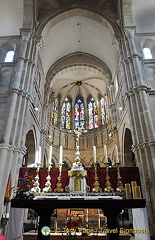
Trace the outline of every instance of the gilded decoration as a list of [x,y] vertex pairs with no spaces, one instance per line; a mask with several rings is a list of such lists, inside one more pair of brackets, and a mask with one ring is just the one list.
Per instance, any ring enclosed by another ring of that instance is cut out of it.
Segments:
[[68,171],[68,176],[71,177],[75,176],[78,177],[86,177],[87,176],[87,172],[84,170],[85,171],[79,170],[75,171]]

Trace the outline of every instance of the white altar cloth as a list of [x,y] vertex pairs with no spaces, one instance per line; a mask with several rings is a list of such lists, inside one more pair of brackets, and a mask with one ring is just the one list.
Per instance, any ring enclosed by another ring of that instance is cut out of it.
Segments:
[[148,231],[149,231],[148,217],[147,210],[146,208],[139,208],[135,209],[132,209],[133,219],[133,229],[137,230],[137,232],[143,232],[141,233],[135,233],[135,240],[150,240],[150,233],[144,233]]
[[24,210],[25,209],[19,208],[11,208],[10,211],[10,216],[8,224],[7,232],[6,236],[6,240],[22,240],[23,238],[23,234],[22,236],[23,232],[22,233],[23,226]]

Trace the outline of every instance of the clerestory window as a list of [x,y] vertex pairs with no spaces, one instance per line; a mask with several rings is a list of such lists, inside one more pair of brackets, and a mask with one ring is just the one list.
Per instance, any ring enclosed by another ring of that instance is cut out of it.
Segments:
[[14,51],[10,50],[12,51],[8,51],[6,54],[4,62],[13,62],[14,55]]
[[96,128],[97,128],[99,124],[98,117],[98,109],[96,103],[92,97],[90,101],[88,104],[88,108],[89,122],[89,129]]
[[148,48],[143,48],[143,52],[145,60],[146,59],[152,59],[153,58],[152,55],[151,50]]
[[63,103],[61,113],[61,125],[63,129],[70,129],[71,127],[71,104],[68,99],[67,97]]

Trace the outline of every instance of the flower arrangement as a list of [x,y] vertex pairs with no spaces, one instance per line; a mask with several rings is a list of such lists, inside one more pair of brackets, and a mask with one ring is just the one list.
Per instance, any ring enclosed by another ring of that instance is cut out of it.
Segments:
[[68,217],[70,217],[70,221],[69,219],[67,223],[67,228],[69,229],[73,228],[74,229],[78,228],[82,223],[82,221],[80,217],[78,215],[74,214],[67,214]]
[[15,197],[13,198],[18,199],[26,200],[33,199],[34,197],[33,192],[32,194],[31,189],[33,186],[34,181],[32,176],[30,176],[26,173],[24,176],[24,178],[19,178],[19,182],[18,187],[15,193],[16,193]]

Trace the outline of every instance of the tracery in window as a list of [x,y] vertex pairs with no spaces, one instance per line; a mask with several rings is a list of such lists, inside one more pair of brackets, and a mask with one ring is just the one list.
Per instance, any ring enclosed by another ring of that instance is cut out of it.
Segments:
[[89,129],[96,128],[98,127],[98,109],[96,103],[92,97],[90,101],[88,104],[88,108],[89,124]]
[[59,102],[57,97],[53,103],[52,108],[52,123],[54,126],[58,126],[58,104]]
[[6,54],[4,62],[13,62],[14,55],[14,51],[10,50],[12,51],[8,51]]
[[70,129],[71,127],[71,104],[68,99],[67,97],[63,103],[61,113],[61,125],[63,129]]
[[108,123],[108,112],[107,101],[106,96],[104,97],[102,97],[100,101],[101,107],[101,113],[102,125],[106,125],[104,124]]
[[146,59],[152,59],[152,57],[151,50],[148,48],[143,48],[143,52],[145,60]]
[[74,108],[74,128],[76,128],[80,127],[81,129],[85,129],[85,107],[83,102],[82,99],[78,98],[75,103]]

